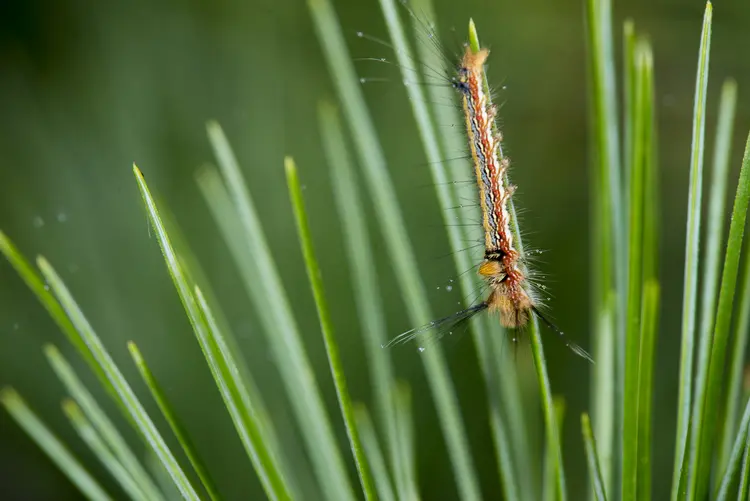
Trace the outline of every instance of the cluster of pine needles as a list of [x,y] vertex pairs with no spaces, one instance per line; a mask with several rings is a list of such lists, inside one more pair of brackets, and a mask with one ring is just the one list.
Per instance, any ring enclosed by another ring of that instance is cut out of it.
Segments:
[[[351,450],[340,450],[294,316],[238,162],[220,126],[212,121],[207,128],[218,166],[200,170],[196,180],[234,259],[261,324],[292,409],[320,493],[326,501],[420,499],[409,386],[394,378],[389,351],[381,348],[388,338],[358,180],[375,208],[376,223],[399,280],[400,292],[414,326],[434,318],[381,148],[330,0],[308,0],[309,10],[335,85],[343,120],[336,105],[323,101],[319,108],[320,126],[349,262],[373,391],[373,410],[350,401],[294,159],[284,159],[290,197],[310,285]],[[650,501],[652,494],[652,410],[655,348],[660,300],[658,269],[659,202],[655,91],[652,49],[647,37],[637,33],[631,20],[624,24],[623,74],[617,79],[610,0],[586,1],[591,112],[593,253],[592,335],[593,349],[591,413],[580,416],[593,500]],[[705,128],[712,8],[707,4],[699,46],[691,145],[676,438],[671,500],[747,500],[750,483],[750,402],[742,381],[750,319],[750,263],[742,244],[750,192],[750,138],[746,147],[726,238],[726,193],[737,90],[731,79],[722,86],[706,218],[702,225]],[[1,390],[0,403],[88,499],[223,499],[208,464],[204,463],[135,342],[128,345],[131,357],[170,429],[160,431],[123,375],[64,282],[45,257],[30,263],[6,235],[0,232],[0,249],[77,351],[142,440],[148,460],[142,461],[55,345],[43,350],[68,394],[62,407],[71,424],[113,478],[121,492],[109,494],[11,387]],[[241,444],[269,500],[309,499],[288,452],[281,447],[277,429],[197,260],[134,165],[135,180],[166,265]],[[545,448],[541,455],[532,448],[513,364],[502,363],[507,356],[496,320],[477,318],[471,329],[489,403],[488,414],[499,477],[484,499],[568,500],[559,428],[564,404],[551,391],[538,326],[532,322],[529,332],[545,426]],[[438,342],[421,355],[461,501],[476,501],[483,498],[456,392]],[[461,123],[451,109],[430,108],[429,102],[444,102],[449,88],[407,86],[441,207],[459,206],[450,180],[466,177],[462,170],[448,171],[445,152],[458,149],[464,140],[458,130],[438,135],[436,123]],[[395,0],[379,0],[402,71],[419,60],[432,69],[446,63],[423,46],[414,57]],[[452,250],[459,251],[466,236],[463,225],[447,226]],[[414,0],[409,6],[434,26],[431,0]],[[190,465],[180,463],[162,434],[172,432]],[[476,277],[464,273],[457,283],[465,293],[476,290]],[[466,253],[454,252],[457,270],[472,268]],[[471,22],[468,43],[476,51],[480,42]],[[357,466],[359,485],[347,473],[347,460]],[[422,28],[412,15],[413,29]]]

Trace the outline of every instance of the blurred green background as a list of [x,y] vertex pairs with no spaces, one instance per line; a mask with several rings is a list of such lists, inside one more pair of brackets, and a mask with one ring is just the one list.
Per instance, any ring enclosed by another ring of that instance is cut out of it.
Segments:
[[[304,1],[183,0],[80,1],[7,0],[0,4],[0,227],[29,256],[43,254],[57,268],[133,385],[146,397],[124,343],[136,340],[186,423],[228,499],[257,499],[263,494],[219,398],[149,229],[130,166],[135,161],[175,216],[205,268],[236,333],[292,457],[305,461],[279,380],[249,301],[194,181],[196,169],[212,158],[204,127],[206,119],[217,118],[232,142],[257,205],[344,450],[348,450],[296,236],[282,168],[283,155],[296,156],[351,391],[354,399],[370,403],[370,390],[345,258],[317,126],[317,101],[335,96]],[[492,49],[490,73],[501,106],[501,121],[529,245],[546,251],[538,265],[554,295],[550,305],[557,324],[584,346],[589,346],[588,138],[583,1],[435,0],[441,39],[450,50],[459,51],[469,17],[475,18],[483,42]],[[699,0],[615,1],[615,26],[619,40],[623,18],[634,17],[637,30],[650,34],[655,49],[662,197],[662,326],[657,348],[654,437],[656,500],[667,495],[672,462],[686,204],[693,88],[703,3]],[[365,84],[364,90],[380,135],[435,312],[452,313],[461,294],[443,287],[455,276],[440,212],[397,67],[358,61],[359,76],[387,80]],[[74,359],[89,383],[97,386],[56,327],[7,263],[0,260],[0,385],[13,385],[87,464],[107,478],[67,423],[58,406],[64,392],[41,353],[42,343],[53,342]],[[711,63],[708,146],[710,155],[720,83],[729,75],[738,79],[740,96],[731,168],[738,172],[742,141],[750,127],[750,2],[718,0],[715,5]],[[0,499],[78,499],[80,495],[6,415],[0,412]],[[456,499],[452,475],[418,356],[412,346],[393,350],[397,374],[413,384],[420,481],[424,499]],[[589,366],[550,335],[546,344],[553,390],[568,400],[564,439],[571,499],[580,499],[587,487],[577,415],[588,406]],[[470,336],[445,344],[486,498],[499,492],[483,393]],[[376,0],[334,1],[353,58],[394,57],[389,48],[356,36],[357,30],[382,39],[388,38]],[[410,327],[374,223],[371,228],[390,332],[395,335]],[[522,343],[514,359],[524,385],[535,386],[530,356]]]

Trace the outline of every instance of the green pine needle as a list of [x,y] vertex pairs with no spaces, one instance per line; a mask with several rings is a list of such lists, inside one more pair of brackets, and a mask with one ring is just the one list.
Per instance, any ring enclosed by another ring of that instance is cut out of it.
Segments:
[[[696,377],[696,404],[692,397],[696,315],[697,307],[699,244],[701,222],[704,143],[705,131],[705,115],[711,33],[712,5],[708,1],[705,11],[699,49],[694,105],[689,185],[688,212],[682,315],[682,333],[678,401],[677,436],[674,461],[672,499],[692,499],[695,493],[695,471],[698,465],[698,458],[696,454],[698,447],[694,442],[699,439],[701,424],[701,408],[702,394],[705,390],[705,378],[701,378],[707,359],[701,360]],[[683,476],[687,477],[689,487],[686,492],[679,492]],[[691,445],[688,441],[688,430],[691,419],[691,408],[693,415],[690,436]]]
[[92,501],[108,501],[112,499],[103,489],[100,485],[71,453],[68,449],[35,414],[16,391],[11,388],[3,388],[0,392],[0,403],[17,423],[47,455],[80,491],[86,498]]
[[588,414],[584,413],[581,416],[581,423],[589,475],[592,484],[595,501],[607,501],[606,489],[601,470],[599,455],[597,448],[597,443],[594,437],[589,416]]
[[714,327],[709,344],[710,354],[704,379],[698,379],[696,404],[693,422],[697,424],[693,436],[695,451],[691,465],[691,493],[697,499],[702,499],[710,476],[714,435],[718,423],[716,410],[722,394],[727,344],[729,337],[736,283],[748,206],[750,202],[750,135],[747,141],[731,219]]
[[139,497],[147,499],[162,500],[163,496],[160,491],[146,472],[141,463],[115,425],[109,418],[76,374],[71,366],[56,347],[47,344],[44,349],[45,354],[53,369],[66,388],[68,393],[85,415],[87,422],[90,422],[117,458],[124,468],[128,475],[138,487]]
[[[383,453],[381,449],[373,423],[367,410],[364,405],[355,403],[354,408],[354,413],[357,424],[357,428],[360,434],[363,448],[367,457],[371,469],[376,490],[380,501],[394,501],[396,500]],[[400,497],[404,496],[403,491],[400,491]]]
[[[623,198],[621,186],[619,124],[617,105],[618,101],[612,21],[612,2],[608,0],[588,0],[586,4],[586,24],[587,28],[590,124],[590,139],[593,162],[591,166],[590,189],[593,236],[591,240],[592,268],[592,324],[597,334],[592,336],[593,358],[598,362],[592,369],[592,388],[591,401],[593,421],[599,445],[603,481],[608,491],[612,491],[614,460],[620,453],[620,436],[614,432],[619,428],[624,377],[624,337],[622,307],[626,298],[626,264]],[[625,141],[626,156],[630,150],[629,141]],[[629,127],[624,133],[628,137]]]
[[[323,144],[330,169],[330,175],[337,209],[341,223],[344,237],[359,321],[367,353],[368,366],[379,423],[384,429],[392,470],[396,472],[403,470],[400,459],[395,418],[395,403],[392,397],[394,385],[393,369],[389,350],[382,349],[388,340],[386,321],[374,263],[372,242],[368,234],[363,204],[349,152],[346,145],[342,126],[336,109],[332,104],[324,102],[319,105],[319,118]],[[394,497],[390,485],[386,487],[377,480],[377,473],[373,470],[380,499]],[[404,486],[397,486],[399,492],[404,493]]]
[[164,499],[159,492],[156,497],[147,496],[136,483],[129,473],[114,455],[96,430],[84,415],[82,410],[71,399],[65,399],[62,404],[62,409],[81,438],[88,446],[117,481],[130,498],[134,501],[145,499]]
[[732,487],[736,485],[736,474],[740,469],[740,465],[743,459],[747,436],[750,425],[750,400],[747,400],[744,412],[736,434],[733,438],[733,442],[727,463],[726,469],[722,472],[720,485],[716,499],[720,501],[724,501],[728,499],[731,494]]
[[171,277],[176,288],[214,378],[243,445],[269,498],[276,500],[291,499],[288,487],[283,479],[277,459],[270,453],[267,441],[263,440],[262,428],[254,412],[246,390],[233,361],[222,343],[222,336],[214,322],[212,314],[199,290],[192,285],[166,231],[155,202],[140,170],[134,165],[134,173],[151,223],[156,235]]
[[368,501],[376,499],[373,482],[366,459],[363,452],[352,406],[351,398],[349,394],[336,340],[334,336],[332,323],[324,291],[321,273],[314,250],[300,183],[295,163],[291,157],[287,157],[284,162],[290,197],[295,217],[298,234],[302,249],[308,276],[316,305],[329,363],[335,386],[340,407],[346,427],[347,433],[365,496]]
[[149,368],[136,344],[132,341],[128,343],[129,352],[140,374],[162,413],[177,439],[211,500],[216,501],[221,499],[214,481],[209,472],[207,467],[197,451],[181,421],[168,399],[166,394]]

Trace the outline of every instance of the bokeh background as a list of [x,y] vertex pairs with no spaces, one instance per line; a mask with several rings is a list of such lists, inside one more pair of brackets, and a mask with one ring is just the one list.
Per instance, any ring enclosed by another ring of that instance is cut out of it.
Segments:
[[[304,456],[256,317],[223,242],[196,187],[194,175],[200,164],[213,159],[204,131],[206,119],[218,119],[233,144],[257,205],[344,450],[348,450],[295,232],[281,162],[286,153],[296,156],[351,392],[356,400],[371,402],[365,361],[329,179],[317,129],[316,106],[319,99],[336,97],[303,0],[109,0],[5,0],[0,3],[0,227],[28,256],[43,254],[58,269],[133,385],[145,396],[124,342],[136,340],[189,428],[228,499],[257,499],[263,494],[219,399],[148,226],[130,167],[135,160],[175,216],[209,276],[290,451]],[[459,49],[469,16],[477,20],[480,36],[492,50],[490,75],[497,87],[507,151],[513,160],[516,203],[525,210],[523,222],[531,246],[547,250],[539,266],[554,294],[550,306],[558,324],[585,346],[589,346],[589,284],[587,107],[583,1],[435,0],[441,38],[450,50]],[[615,26],[619,38],[624,17],[634,17],[637,29],[650,35],[655,49],[662,197],[662,319],[657,351],[654,437],[656,500],[668,493],[672,454],[692,100],[703,4],[700,0],[640,0],[615,2]],[[440,212],[397,67],[357,61],[359,75],[383,80],[363,87],[380,135],[435,312],[452,313],[460,294],[442,287],[455,276]],[[42,355],[41,345],[52,341],[71,357],[93,387],[96,382],[7,262],[0,260],[0,385],[14,385],[74,451],[117,492],[69,426],[58,406],[64,392]],[[710,155],[721,81],[730,75],[738,79],[740,96],[732,162],[735,181],[750,120],[750,3],[718,0],[715,5],[708,112],[708,151]],[[6,415],[0,411],[0,500],[78,499],[80,495]],[[413,384],[419,470],[425,499],[456,499],[452,475],[416,350],[406,348],[393,351],[397,374]],[[495,500],[498,486],[486,415],[484,393],[470,336],[445,345],[486,497]],[[587,487],[577,415],[588,407],[589,366],[550,337],[547,347],[553,390],[569,403],[564,437],[571,499],[580,499]],[[355,36],[358,30],[380,38],[388,37],[376,0],[334,1],[353,58],[393,57],[388,48]],[[390,330],[394,335],[410,327],[374,221],[371,229]],[[514,360],[524,384],[535,385],[529,353],[521,345]]]

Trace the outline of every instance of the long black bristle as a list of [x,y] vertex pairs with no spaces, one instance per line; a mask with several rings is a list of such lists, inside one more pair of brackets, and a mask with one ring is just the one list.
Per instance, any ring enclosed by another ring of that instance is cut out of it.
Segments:
[[592,357],[587,351],[577,344],[569,340],[562,331],[539,311],[536,307],[532,307],[532,310],[537,317],[552,330],[558,334],[563,340],[566,346],[572,350],[576,354],[587,360],[593,364],[595,363]]
[[435,339],[439,339],[444,336],[447,331],[451,331],[460,325],[474,317],[477,314],[488,308],[487,302],[483,302],[450,315],[430,322],[422,326],[407,331],[400,334],[383,346],[385,348],[389,348],[393,346],[406,343],[416,339],[419,335],[429,331],[434,330],[435,334]]

